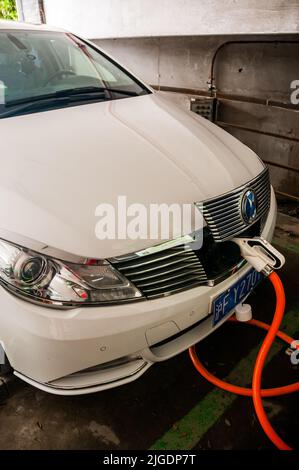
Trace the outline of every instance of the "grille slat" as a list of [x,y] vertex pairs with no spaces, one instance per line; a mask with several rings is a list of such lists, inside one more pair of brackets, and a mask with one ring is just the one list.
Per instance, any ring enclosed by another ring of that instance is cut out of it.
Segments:
[[257,181],[252,181],[251,186],[257,188],[259,186],[264,184],[265,182],[265,181],[269,180],[269,176],[267,168],[265,172]]
[[[223,216],[221,217],[215,218],[211,218],[211,222],[209,222],[209,226],[217,226],[227,220],[227,216]],[[230,217],[229,220],[229,222],[232,222],[236,220],[239,220],[239,214],[235,215],[233,216],[235,217]]]
[[188,283],[188,282],[192,282],[200,284],[200,281],[196,275],[191,275],[187,276],[183,279],[178,279],[174,281],[169,283],[165,283],[164,285],[160,284],[161,285],[154,287],[155,286],[143,288],[143,292],[145,293],[156,292],[160,292],[162,291],[167,292],[177,286]]
[[268,187],[266,186],[262,188],[257,189],[259,190],[254,189],[254,192],[255,190],[258,194],[260,198],[264,195],[267,194],[269,194],[268,189]]
[[206,207],[205,207],[204,203],[199,203],[198,205],[202,207],[203,210],[210,211],[216,208],[218,209],[220,205],[223,209],[223,207],[227,207],[231,208],[238,205],[238,201],[236,201],[236,197],[235,195],[231,198],[223,200],[221,198],[219,201],[211,203]]
[[[187,261],[174,264],[170,265],[158,265],[153,269],[147,270],[145,269],[141,271],[135,272],[128,272],[127,270],[127,274],[129,274],[132,279],[141,279],[141,275],[143,277],[148,274],[148,277],[152,276],[152,277],[156,276],[159,272],[167,273],[169,272],[173,272],[184,269],[187,267],[198,266],[198,258],[197,260]],[[170,269],[169,268],[171,267],[174,266],[174,268]]]
[[144,292],[147,298],[152,299],[159,298],[168,295],[176,294],[177,293],[197,287],[201,285],[202,284],[197,281],[189,281],[184,284],[180,284],[180,285],[169,288],[163,292],[164,291],[156,292]]
[[[213,212],[213,216],[211,215],[209,215],[209,211],[205,210],[201,211],[204,213],[204,217],[206,218],[210,217],[215,218],[219,216],[223,216],[223,207],[222,207],[214,211]],[[232,208],[226,211],[225,213],[228,217],[231,214],[236,214],[236,210],[238,209],[238,205],[240,204],[235,204]],[[230,205],[229,206],[230,208]]]
[[[135,267],[134,271],[130,266],[126,268],[126,272],[131,275],[129,276],[135,276],[141,274],[157,270],[158,269],[163,269],[180,264],[182,266],[187,264],[185,263],[191,263],[194,261],[198,262],[198,260],[195,255],[191,257],[186,255],[185,259],[181,257],[168,262],[164,262],[164,260],[162,260],[162,264],[160,261],[153,263],[154,262],[150,263],[151,264],[146,263],[143,265],[139,265],[137,271]],[[139,268],[142,267],[142,269]]]
[[[256,191],[257,195],[258,195],[258,199],[263,199],[264,196],[270,197],[270,183],[268,187],[268,185],[258,191]],[[258,202],[260,202],[259,200]]]
[[161,281],[160,277],[154,277],[147,281],[143,281],[139,280],[137,281],[139,286],[143,289],[149,286],[153,287],[158,286],[163,286],[164,283],[167,282],[174,280],[179,280],[180,282],[180,278],[184,277],[183,281],[187,280],[186,279],[186,276],[196,276],[196,280],[197,278],[202,276],[202,272],[201,270],[193,269],[185,269],[178,274],[176,273],[172,275],[170,275],[164,276],[163,280]]
[[264,188],[266,183],[270,180],[269,179],[268,177],[266,178],[264,178],[260,180],[260,181],[255,184],[253,184],[251,185],[252,189],[257,190],[257,191]]
[[[222,231],[221,232],[221,236],[225,236],[225,238],[228,238],[227,236],[228,232],[230,235],[232,231],[232,226],[236,232],[243,228],[243,224],[241,223],[237,224],[233,223],[235,224],[229,225],[224,226]],[[220,234],[217,230],[217,232],[219,235],[220,237]],[[230,239],[231,237],[231,236],[229,237]],[[212,229],[211,230],[212,232]]]
[[[147,265],[166,260],[167,259],[172,258],[177,256],[179,257],[183,256],[181,252],[176,252],[170,253],[163,255],[163,252],[154,256],[152,255],[147,255],[145,260],[144,256],[139,258],[138,259],[128,263],[127,266],[128,269],[132,269],[137,268],[141,266]],[[189,250],[185,251],[186,256],[188,256],[193,257],[194,255],[193,251]],[[178,260],[174,260],[175,263]]]
[[139,288],[146,297],[150,298],[165,295],[185,289],[195,285],[205,284],[207,281],[207,277],[201,262],[195,252],[189,247],[182,246],[170,248],[153,254],[141,256],[138,260],[124,261],[117,262],[117,269]]
[[174,269],[168,270],[161,269],[158,273],[155,272],[151,274],[147,275],[143,275],[135,277],[134,274],[131,278],[131,281],[135,283],[136,282],[140,282],[165,276],[166,275],[170,275],[168,274],[179,272],[185,269],[187,269],[191,270],[194,268],[197,272],[202,274],[205,275],[205,272],[203,268],[198,268],[198,262],[194,261],[191,265],[190,263],[187,268],[185,268],[180,265]]
[[268,169],[265,170],[253,180],[231,192],[220,197],[215,198],[197,204],[198,209],[201,211],[211,231],[215,242],[221,242],[225,240],[230,239],[246,230],[249,226],[243,218],[241,212],[241,203],[243,195],[246,190],[251,189],[255,192],[257,200],[257,213],[254,221],[257,221],[263,217],[268,210],[270,205],[270,182]]

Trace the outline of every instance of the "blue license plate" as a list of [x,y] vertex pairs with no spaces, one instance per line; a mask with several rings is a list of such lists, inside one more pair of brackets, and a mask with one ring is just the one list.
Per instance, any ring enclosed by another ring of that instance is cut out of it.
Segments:
[[212,313],[213,311],[213,325],[216,325],[228,315],[238,304],[242,302],[245,298],[257,285],[263,278],[263,275],[255,270],[256,269],[252,269],[232,286],[227,290],[218,296],[213,302]]

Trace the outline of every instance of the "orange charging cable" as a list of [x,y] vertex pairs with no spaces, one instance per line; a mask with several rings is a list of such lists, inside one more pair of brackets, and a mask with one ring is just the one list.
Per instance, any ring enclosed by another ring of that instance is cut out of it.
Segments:
[[[280,330],[279,328],[283,318],[285,306],[285,295],[282,283],[278,275],[274,271],[268,276],[274,288],[276,296],[276,307],[274,317],[271,325],[253,319],[247,322],[247,323],[261,328],[268,331],[260,349],[255,363],[252,384],[252,388],[247,388],[234,385],[217,378],[207,370],[198,358],[196,353],[195,346],[189,348],[189,354],[194,366],[201,375],[212,384],[222,389],[239,395],[252,397],[256,413],[260,423],[265,433],[276,447],[281,450],[293,450],[279,436],[273,428],[269,421],[263,408],[262,397],[279,396],[292,393],[299,391],[299,382],[284,386],[268,389],[261,389],[261,381],[264,364],[272,344],[276,336],[290,344],[295,340]],[[228,320],[237,322],[236,318],[233,317]]]

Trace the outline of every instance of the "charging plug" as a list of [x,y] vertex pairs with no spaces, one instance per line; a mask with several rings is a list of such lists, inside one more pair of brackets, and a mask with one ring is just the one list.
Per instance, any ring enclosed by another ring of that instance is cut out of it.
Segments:
[[274,270],[279,269],[284,265],[285,259],[283,255],[277,250],[268,242],[264,239],[260,237],[256,237],[252,238],[234,238],[232,241],[236,243],[239,247],[242,255],[244,259],[250,263],[257,271],[262,273],[267,276]]

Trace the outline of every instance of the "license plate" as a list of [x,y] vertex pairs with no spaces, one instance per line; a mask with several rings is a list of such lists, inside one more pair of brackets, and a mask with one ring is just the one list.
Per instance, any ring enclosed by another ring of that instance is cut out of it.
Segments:
[[229,314],[256,286],[263,279],[263,275],[255,270],[256,269],[252,269],[232,286],[227,290],[218,296],[213,302],[212,310],[213,314],[213,325],[215,326]]

